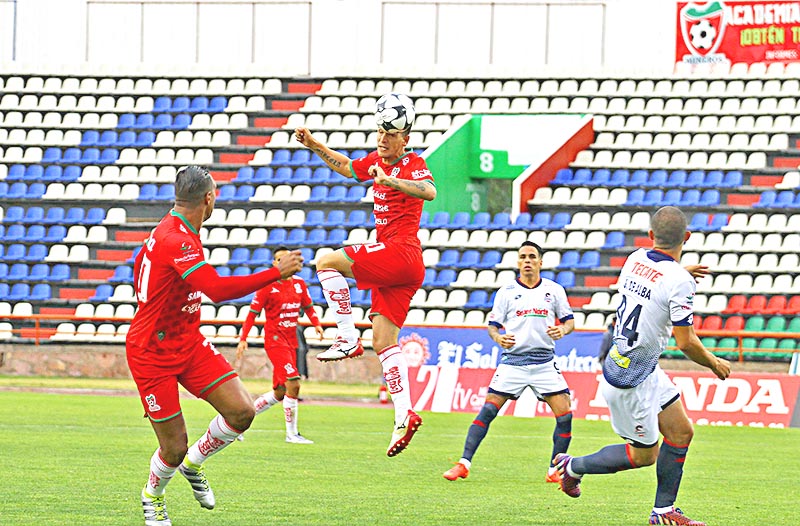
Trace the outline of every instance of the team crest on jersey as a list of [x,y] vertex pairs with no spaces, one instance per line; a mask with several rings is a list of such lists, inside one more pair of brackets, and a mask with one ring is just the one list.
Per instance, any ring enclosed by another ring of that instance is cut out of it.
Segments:
[[148,411],[153,412],[161,411],[161,407],[157,404],[155,395],[150,394],[145,397],[145,401],[148,407]]
[[405,156],[402,160],[402,165],[405,166],[409,163],[410,159],[408,156]]
[[391,171],[390,176],[392,177],[396,177],[400,172],[400,168],[398,167],[394,167]]
[[643,426],[641,425],[636,425],[635,428],[635,432],[639,438],[646,436],[645,435],[645,431]]
[[184,233],[188,234],[188,232],[184,226],[185,225],[181,224],[179,226],[179,230]]
[[191,244],[187,242],[183,242],[180,248],[180,250],[184,252],[189,250],[193,247],[192,246]]
[[545,293],[544,300],[546,302],[552,302],[552,297],[550,293],[548,292],[549,293]]
[[522,296],[521,294],[517,294],[513,299],[515,300],[513,301],[519,300]]

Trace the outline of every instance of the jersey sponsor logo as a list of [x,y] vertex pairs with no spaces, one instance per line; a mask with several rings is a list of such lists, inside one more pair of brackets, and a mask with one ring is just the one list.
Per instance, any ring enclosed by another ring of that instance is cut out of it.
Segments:
[[376,218],[375,223],[377,225],[384,225],[388,224],[388,220],[385,218]]
[[352,312],[350,298],[349,288],[342,288],[344,289],[334,290],[329,292],[329,296],[331,301],[338,304],[336,312],[339,314],[351,314]]
[[630,278],[626,278],[624,289],[629,291],[636,295],[646,299],[651,299],[651,289],[640,283]]
[[638,262],[634,262],[633,267],[630,272],[634,275],[640,276],[654,283],[664,275],[660,272],[642,263]]
[[197,259],[202,255],[198,250],[193,252],[187,253],[182,256],[178,258],[174,258],[173,260],[175,264],[186,263]]
[[431,177],[431,173],[430,170],[426,169],[422,169],[418,170],[413,170],[411,173],[411,177],[416,180],[428,177]]
[[373,198],[376,199],[385,200],[386,198],[386,193],[384,192],[374,192],[373,194]]
[[389,207],[388,205],[374,204],[374,208],[373,206],[375,212],[387,212],[389,211]]
[[519,309],[514,313],[518,317],[547,317],[549,312],[547,309],[539,308],[535,308],[523,309]]
[[401,381],[401,375],[398,366],[393,366],[384,374],[384,378],[387,384],[387,388],[390,394],[394,395],[403,391],[403,387]]
[[153,412],[161,411],[161,407],[157,403],[155,394],[149,394],[145,396],[145,401],[148,407],[148,411]]
[[615,344],[609,352],[607,356],[613,360],[615,364],[622,368],[627,369],[630,365],[631,360],[627,357],[620,354]]
[[207,456],[221,447],[226,444],[223,440],[216,438],[212,435],[210,430],[208,430],[204,438],[204,439],[198,441],[197,445],[200,452],[203,456]]
[[186,301],[189,302],[197,300],[200,300],[202,297],[202,292],[200,291],[194,291],[190,293],[189,293]]

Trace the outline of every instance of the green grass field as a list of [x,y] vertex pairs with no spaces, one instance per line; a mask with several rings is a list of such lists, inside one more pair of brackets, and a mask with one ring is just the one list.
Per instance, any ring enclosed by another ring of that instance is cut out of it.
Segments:
[[[317,443],[310,446],[285,444],[281,411],[272,410],[260,415],[242,443],[235,443],[207,463],[207,473],[218,498],[215,511],[202,510],[193,499],[187,482],[177,475],[167,490],[169,513],[175,526],[292,524],[297,525],[457,525],[466,524],[545,525],[646,525],[655,490],[655,468],[585,478],[582,498],[572,500],[543,480],[551,444],[552,420],[502,417],[495,421],[475,460],[468,479],[449,483],[440,474],[460,457],[464,436],[474,415],[424,413],[425,424],[407,452],[391,460],[385,456],[393,413],[386,407],[362,408],[316,405],[309,401],[301,406],[301,431]],[[148,474],[148,461],[157,444],[136,397],[59,394],[0,391],[0,441],[2,482],[0,486],[0,524],[71,525],[142,525],[143,521],[138,496]],[[707,521],[710,526],[798,525],[797,513],[800,430],[697,427],[695,442],[690,451],[678,504],[688,515]],[[575,421],[571,453],[586,454],[617,440],[608,423]],[[191,441],[203,432],[214,411],[202,401],[186,400],[183,404]]]

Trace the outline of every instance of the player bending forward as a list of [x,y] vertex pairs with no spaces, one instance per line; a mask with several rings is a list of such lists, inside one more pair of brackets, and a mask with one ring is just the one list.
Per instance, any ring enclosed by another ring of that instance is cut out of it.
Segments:
[[296,128],[295,139],[314,152],[334,171],[358,181],[373,180],[374,208],[377,242],[349,246],[322,256],[317,262],[317,274],[329,307],[334,314],[338,330],[333,346],[316,357],[323,362],[355,357],[364,353],[353,318],[349,289],[346,277],[355,278],[358,289],[372,289],[371,317],[373,330],[373,347],[378,355],[395,410],[394,428],[387,453],[391,458],[404,450],[422,423],[422,418],[412,410],[407,363],[398,345],[399,332],[406,318],[412,297],[422,284],[425,272],[418,232],[423,203],[436,197],[436,188],[431,174],[422,158],[406,150],[413,114],[412,101],[403,95],[389,94],[378,100],[377,149],[365,157],[353,160],[321,143],[305,128]]

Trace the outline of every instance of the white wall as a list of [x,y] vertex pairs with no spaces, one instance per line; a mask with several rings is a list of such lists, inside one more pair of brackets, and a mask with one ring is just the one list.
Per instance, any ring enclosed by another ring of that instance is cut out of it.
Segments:
[[[674,60],[675,0],[648,0],[646,15],[640,15],[642,1],[638,0],[109,0],[0,0],[0,60],[6,63],[13,58],[17,63],[61,65],[86,62],[128,68],[137,64],[203,65],[215,71],[247,66],[266,75],[303,75],[324,76],[378,73],[405,75],[533,75],[547,71],[583,73],[603,69],[671,72]],[[16,47],[12,38],[16,21]]]

